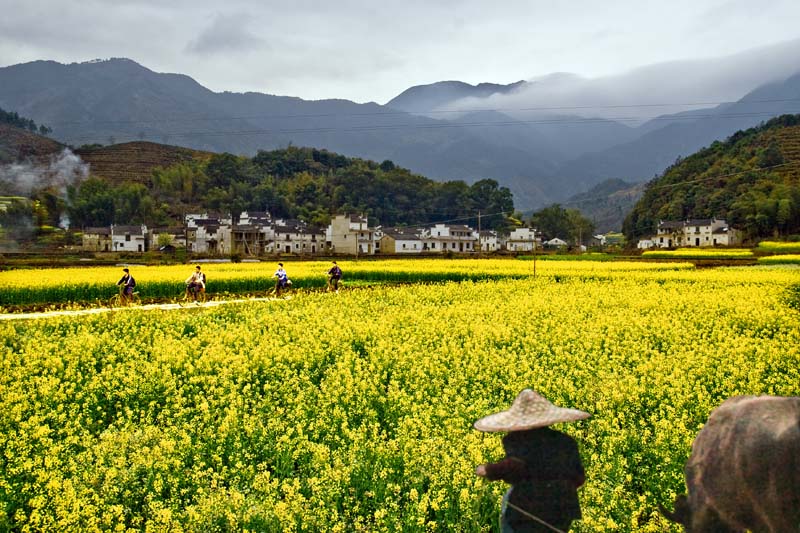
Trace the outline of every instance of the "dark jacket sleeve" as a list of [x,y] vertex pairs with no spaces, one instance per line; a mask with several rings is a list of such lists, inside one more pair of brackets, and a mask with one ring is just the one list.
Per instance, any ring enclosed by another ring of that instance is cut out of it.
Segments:
[[512,484],[516,483],[528,477],[528,468],[523,460],[513,457],[507,457],[496,463],[489,463],[484,465],[487,473],[486,478],[493,481],[498,480],[502,480]]
[[512,456],[508,456],[496,463],[489,463],[484,465],[487,473],[486,478],[491,481],[500,480],[513,484],[528,480],[550,481],[556,479],[562,479],[571,483],[576,489],[585,483],[585,473],[577,451],[577,446],[573,446],[574,450],[570,448],[563,460],[566,466],[555,472],[549,472],[531,465],[519,458]]

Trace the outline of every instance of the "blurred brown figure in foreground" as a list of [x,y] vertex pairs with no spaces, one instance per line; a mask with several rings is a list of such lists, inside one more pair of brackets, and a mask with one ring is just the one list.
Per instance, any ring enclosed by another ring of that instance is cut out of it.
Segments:
[[585,475],[575,440],[568,435],[548,428],[551,424],[580,420],[591,416],[583,411],[558,407],[531,389],[525,389],[515,399],[510,409],[484,417],[473,424],[476,429],[487,432],[508,432],[502,441],[507,457],[496,463],[483,464],[477,467],[476,474],[489,480],[504,480],[512,485],[503,498],[500,521],[501,531],[505,533],[568,531],[573,520],[582,518],[576,490],[585,482]]

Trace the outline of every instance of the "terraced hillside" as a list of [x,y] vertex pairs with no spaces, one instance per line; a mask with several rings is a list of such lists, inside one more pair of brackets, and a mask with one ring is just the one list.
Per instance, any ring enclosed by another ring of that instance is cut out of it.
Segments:
[[653,233],[659,220],[675,220],[721,218],[737,229],[743,231],[745,239],[756,240],[767,237],[794,235],[800,233],[800,115],[781,115],[757,127],[735,133],[724,142],[714,142],[709,147],[675,163],[659,177],[648,183],[644,193],[626,219],[623,228],[629,242]]
[[797,125],[784,128],[775,132],[775,136],[778,141],[785,165],[786,166],[776,170],[781,174],[789,181],[795,183],[800,183],[800,125]]
[[126,183],[148,183],[153,169],[157,167],[167,167],[177,163],[196,161],[203,162],[209,160],[213,153],[200,151],[179,147],[143,141],[139,141],[98,147],[77,149],[75,153],[81,157],[83,161],[90,165],[90,173],[94,176],[103,178],[115,184]]
[[41,159],[63,150],[64,145],[51,139],[11,125],[0,123],[0,164],[32,159]]

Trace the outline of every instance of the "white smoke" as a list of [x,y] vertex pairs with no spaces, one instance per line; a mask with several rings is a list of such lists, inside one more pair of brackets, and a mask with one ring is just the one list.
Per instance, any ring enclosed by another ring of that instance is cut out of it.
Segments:
[[69,148],[65,148],[61,153],[51,155],[48,162],[40,162],[28,161],[9,164],[0,166],[0,182],[4,182],[5,186],[10,189],[7,193],[26,196],[36,189],[49,188],[56,190],[62,197],[66,198],[67,187],[77,183],[87,177],[89,173],[89,165],[83,162],[80,157],[73,153]]

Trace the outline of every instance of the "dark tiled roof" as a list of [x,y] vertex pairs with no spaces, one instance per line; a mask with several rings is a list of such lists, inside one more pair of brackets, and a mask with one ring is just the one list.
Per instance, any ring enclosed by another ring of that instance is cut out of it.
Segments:
[[660,221],[658,227],[660,229],[679,229],[684,227],[684,221]]
[[85,235],[89,234],[104,235],[110,235],[112,230],[108,227],[89,227],[84,230],[83,233]]
[[714,221],[714,219],[691,219],[686,221],[685,225],[688,226],[710,226]]
[[458,231],[470,231],[468,232],[474,231],[469,227],[465,225],[446,225],[447,228],[448,226],[451,230]]
[[233,231],[247,233],[260,233],[264,226],[256,225],[234,225],[232,228]]
[[208,218],[204,219],[194,219],[193,222],[198,226],[219,225],[220,223],[220,219],[214,218]]
[[132,226],[118,225],[113,227],[113,235],[123,235],[127,234],[134,235],[141,235],[143,234],[141,226]]
[[394,229],[386,228],[388,229],[383,230],[384,236],[387,236],[396,240],[421,240],[421,236],[415,232],[405,231]]

